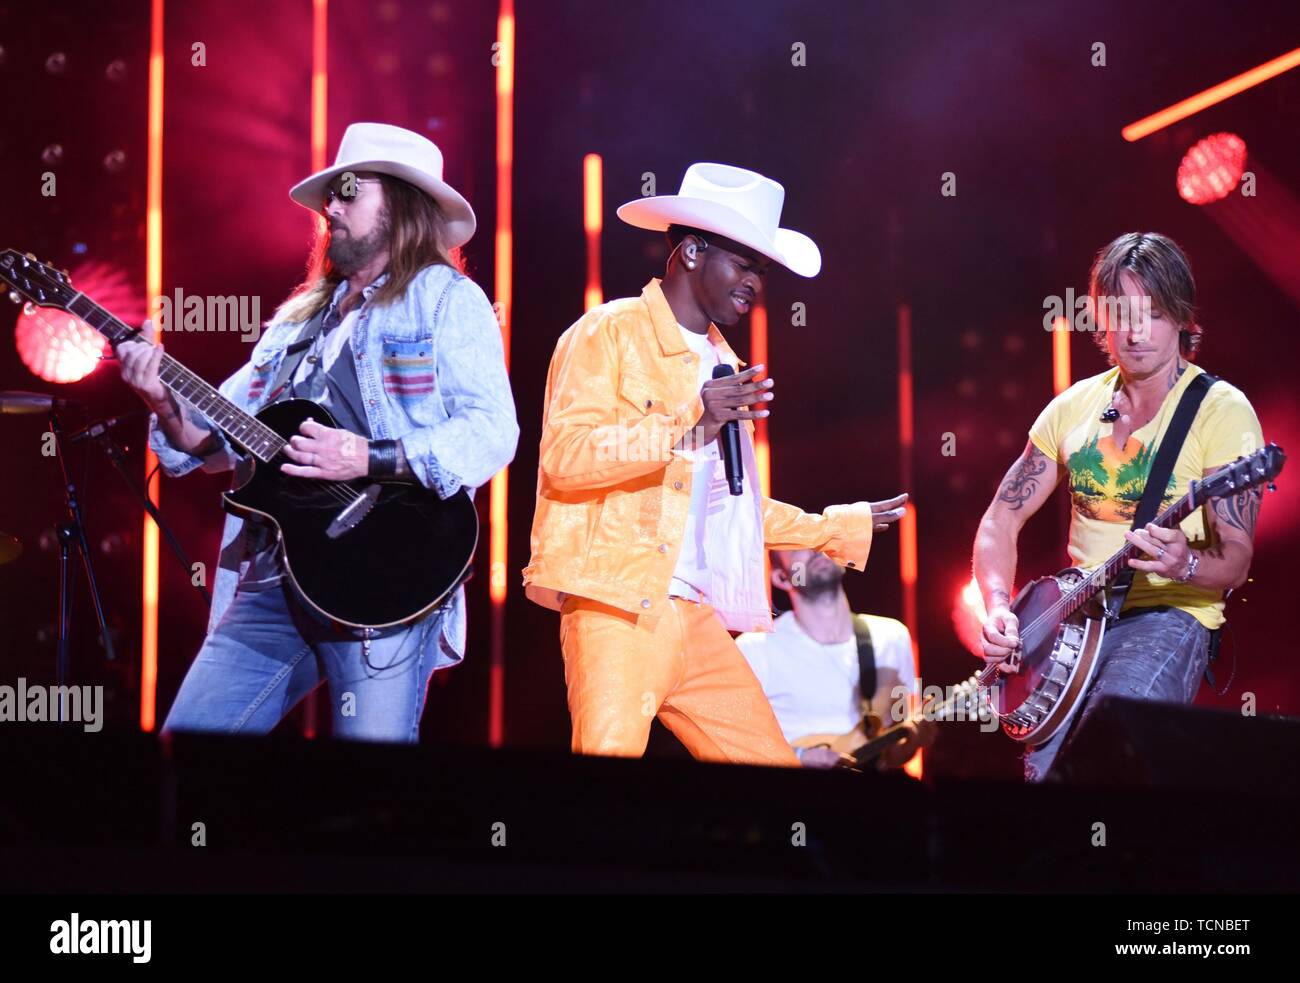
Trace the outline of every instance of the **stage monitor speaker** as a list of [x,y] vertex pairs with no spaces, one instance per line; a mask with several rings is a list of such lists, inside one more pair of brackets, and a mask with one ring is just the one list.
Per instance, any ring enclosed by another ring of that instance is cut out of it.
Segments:
[[1287,798],[1300,798],[1300,718],[1278,716],[1246,716],[1232,711],[1105,697],[1068,739],[1059,756],[1056,769],[1063,781],[1082,784],[1218,790]]

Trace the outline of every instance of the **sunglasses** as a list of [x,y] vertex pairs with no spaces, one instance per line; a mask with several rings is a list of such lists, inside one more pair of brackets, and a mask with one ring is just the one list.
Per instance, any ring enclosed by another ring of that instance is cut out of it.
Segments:
[[358,198],[360,186],[368,184],[378,184],[383,183],[377,178],[354,178],[351,182],[343,181],[339,182],[339,187],[331,186],[326,189],[323,198],[322,211],[336,200],[350,203]]

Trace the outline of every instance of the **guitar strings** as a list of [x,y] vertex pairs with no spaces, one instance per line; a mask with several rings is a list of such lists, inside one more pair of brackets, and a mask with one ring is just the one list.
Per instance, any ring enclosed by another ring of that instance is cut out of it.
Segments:
[[[252,421],[251,438],[276,449],[264,463],[270,465],[283,454],[288,442],[285,438],[252,415],[240,410],[217,389],[196,375],[174,358],[164,352],[160,361],[160,378],[165,368],[180,382],[192,384],[201,390],[207,389],[220,401]],[[70,312],[106,335],[113,344],[135,336],[139,332],[79,291],[63,306]],[[298,476],[283,476],[286,481],[292,481],[300,487],[309,483],[315,489],[321,490],[342,505],[351,505],[360,493],[344,491],[344,487],[351,489],[346,483],[329,479],[315,479]],[[75,309],[78,301],[83,301],[87,309],[83,315]],[[108,334],[105,328],[111,326],[117,330],[116,336]],[[182,396],[192,406],[199,409],[188,397]],[[240,438],[236,437],[242,446],[248,447]],[[249,446],[249,451],[258,456]]]
[[[251,435],[244,438],[265,444],[278,444],[263,463],[272,466],[278,458],[282,457],[289,444],[281,434],[267,426],[255,417],[240,410],[217,390],[206,383],[169,355],[164,354],[165,367],[181,380],[196,382],[212,390],[222,402],[228,403],[233,409],[246,415],[254,424]],[[329,496],[342,505],[350,505],[360,493],[344,491],[346,483],[329,479],[317,479],[300,476],[284,475],[286,482],[292,482],[299,488],[309,485]]]
[[[1071,609],[1075,601],[1091,587],[1097,571],[1094,571],[1068,590],[1036,619],[1022,629],[1021,638],[1051,624],[1059,624]],[[990,663],[978,675],[979,685],[986,688],[992,687],[994,678],[998,675],[998,663]],[[1162,516],[1157,518],[1157,523],[1169,516],[1173,515],[1191,500],[1190,491],[1167,510]],[[1126,544],[1123,548],[1105,562],[1100,569],[1105,570],[1111,562],[1125,552],[1135,552],[1131,544]]]
[[[1058,622],[1067,615],[1073,602],[1090,588],[1096,575],[1094,571],[1065,593],[1038,618],[1025,628],[1023,634],[1032,632],[1049,623]],[[1190,493],[1187,493],[1166,511],[1165,516],[1172,516],[1189,501]],[[1105,562],[1100,569],[1105,570],[1111,562],[1126,552],[1135,552],[1131,544],[1127,544],[1120,551]],[[1158,517],[1157,524],[1162,521]]]

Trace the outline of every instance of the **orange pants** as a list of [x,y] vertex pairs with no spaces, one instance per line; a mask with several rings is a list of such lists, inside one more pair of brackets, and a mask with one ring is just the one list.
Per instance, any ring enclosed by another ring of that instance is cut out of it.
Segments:
[[572,726],[572,750],[581,754],[641,756],[646,749],[652,720],[656,715],[698,760],[797,767],[800,763],[785,740],[768,701],[745,658],[711,607],[675,598],[652,630],[638,626],[636,616],[586,598],[568,597],[561,610],[561,641]]

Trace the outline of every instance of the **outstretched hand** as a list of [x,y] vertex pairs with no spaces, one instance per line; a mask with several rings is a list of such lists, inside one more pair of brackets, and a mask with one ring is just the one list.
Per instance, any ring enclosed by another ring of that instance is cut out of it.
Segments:
[[870,502],[874,523],[873,528],[878,531],[888,529],[894,523],[900,520],[906,512],[905,506],[908,499],[908,493],[903,493],[891,499],[878,502]]

